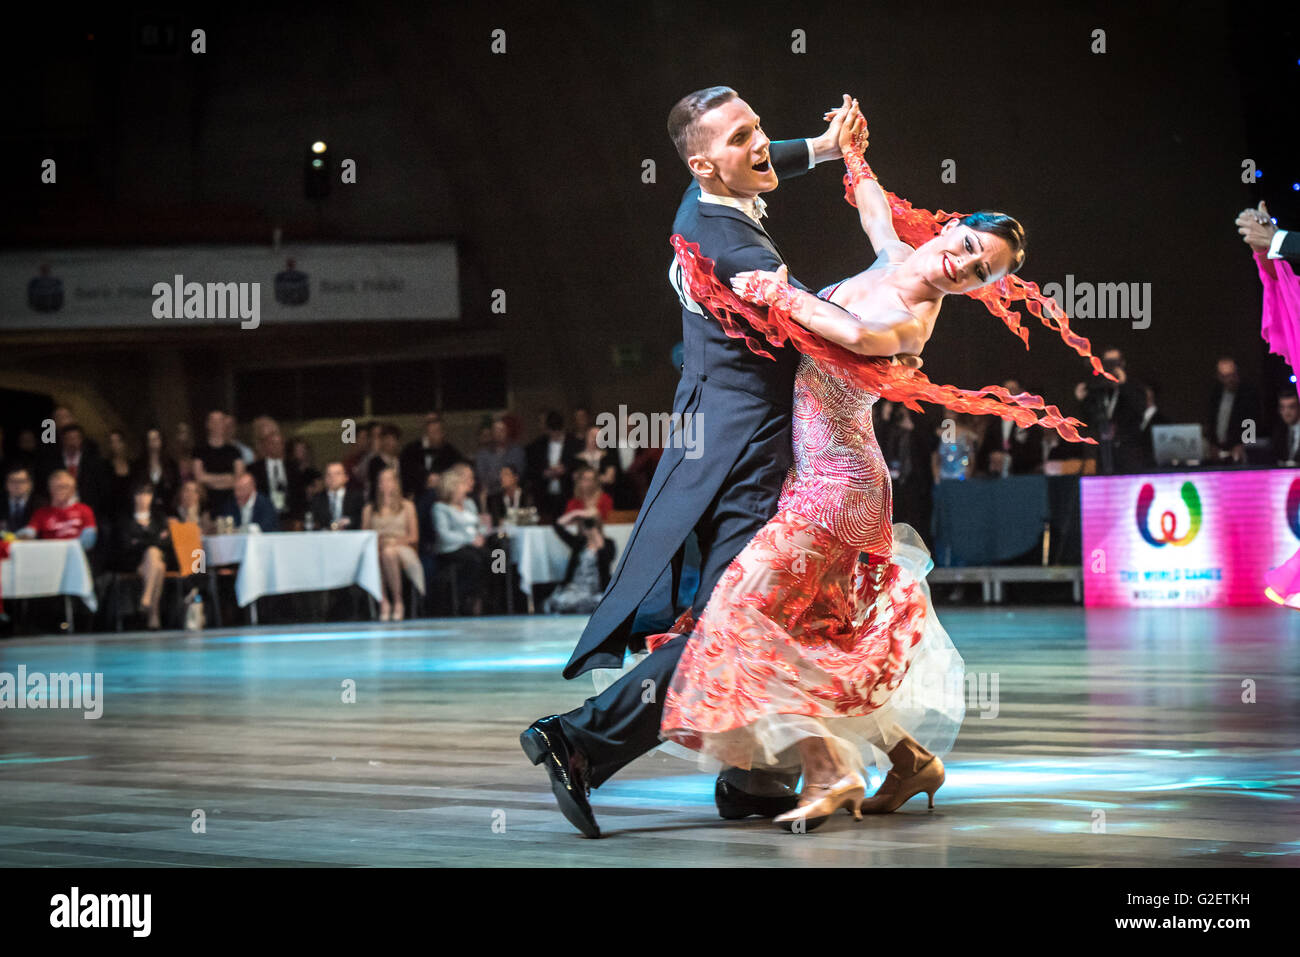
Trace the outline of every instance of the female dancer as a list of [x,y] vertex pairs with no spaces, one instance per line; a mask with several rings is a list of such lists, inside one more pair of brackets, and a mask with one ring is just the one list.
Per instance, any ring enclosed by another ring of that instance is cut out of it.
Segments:
[[[727,291],[691,245],[673,237],[693,297],[760,355],[763,347],[738,324],[740,318],[774,344],[789,338],[804,355],[796,375],[793,417],[794,463],[774,517],[728,567],[697,624],[684,615],[672,633],[693,632],[666,695],[662,736],[737,767],[789,765],[795,749],[805,776],[798,807],[776,819],[789,830],[810,830],[842,807],[854,814],[890,812],[922,790],[932,799],[946,777],[938,753],[950,749],[963,715],[963,663],[934,614],[924,577],[931,563],[918,534],[906,525],[891,525],[890,475],[872,431],[871,406],[881,394],[910,406],[921,397],[961,411],[992,413],[1056,428],[1065,438],[1080,442],[1076,424],[1036,396],[991,387],[974,392],[931,384],[920,373],[886,357],[919,354],[931,335],[944,295],[979,292],[1021,267],[1026,239],[1018,221],[997,212],[954,217],[916,249],[900,240],[893,219],[904,206],[915,221],[922,214],[895,197],[893,208],[862,159],[866,126],[856,103],[842,135],[850,195],[878,257],[872,267],[813,296],[787,285],[784,265],[775,273],[739,273]],[[878,794],[865,801],[864,755],[887,753],[891,768]],[[1073,335],[1052,302],[1035,300],[1045,324],[1055,320],[1065,340],[1090,358],[1087,340]],[[1004,321],[1019,334],[1013,313],[1000,301]],[[648,638],[652,650],[672,635]]]

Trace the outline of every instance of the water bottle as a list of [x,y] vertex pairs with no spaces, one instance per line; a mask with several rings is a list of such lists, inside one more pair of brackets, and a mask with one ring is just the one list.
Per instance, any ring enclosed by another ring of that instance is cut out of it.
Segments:
[[315,526],[314,521],[314,517],[310,510],[305,514],[304,521],[304,530],[309,532],[314,530]]
[[205,625],[205,618],[202,595],[197,589],[192,589],[191,598],[186,611],[184,626],[186,631],[198,631],[203,629]]

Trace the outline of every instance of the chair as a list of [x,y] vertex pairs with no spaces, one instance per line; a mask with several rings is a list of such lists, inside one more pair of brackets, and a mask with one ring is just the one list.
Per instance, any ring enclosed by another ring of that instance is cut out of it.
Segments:
[[631,524],[635,522],[639,511],[635,509],[625,509],[623,510],[612,510],[606,524]]
[[197,522],[184,523],[170,517],[168,521],[173,550],[179,571],[166,571],[165,580],[175,580],[178,584],[177,608],[183,613],[183,603],[187,585],[190,579],[201,575],[205,579],[210,600],[212,620],[216,627],[221,627],[220,601],[216,585],[218,575],[234,575],[230,569],[218,569],[215,574],[211,571],[199,572],[186,571],[192,564],[194,552],[202,550],[202,534]]

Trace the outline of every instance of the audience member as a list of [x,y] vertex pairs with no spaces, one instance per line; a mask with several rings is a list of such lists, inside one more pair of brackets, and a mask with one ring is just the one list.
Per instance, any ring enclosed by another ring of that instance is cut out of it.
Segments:
[[596,472],[598,480],[603,490],[610,494],[612,500],[621,479],[619,459],[614,449],[602,449],[599,442],[601,430],[592,425],[579,435],[583,440],[583,447],[575,456],[576,461],[592,467]]
[[1279,392],[1277,407],[1279,419],[1272,434],[1272,455],[1277,464],[1295,466],[1300,460],[1300,406],[1295,389],[1293,388]]
[[194,450],[195,444],[192,430],[189,422],[181,421],[175,425],[173,434],[172,449],[182,480],[188,480],[194,477],[193,463],[195,456]]
[[423,595],[426,587],[423,567],[417,554],[418,528],[414,504],[403,497],[397,468],[387,467],[376,474],[374,503],[365,505],[362,520],[362,528],[378,532],[380,564],[383,582],[383,597],[381,601],[381,621],[399,621],[404,619],[403,573],[413,582],[417,590]]
[[10,466],[5,478],[4,512],[0,517],[1,530],[16,533],[29,525],[38,505],[33,494],[33,480],[30,468],[20,465]]
[[1206,419],[1210,448],[1210,459],[1245,462],[1244,437],[1248,421],[1253,423],[1257,432],[1261,427],[1261,409],[1257,394],[1252,386],[1241,381],[1236,361],[1230,357],[1221,357],[1216,364],[1216,383],[1210,394]]
[[367,466],[367,501],[374,502],[377,491],[377,477],[382,470],[390,468],[398,471],[400,483],[400,443],[401,431],[395,424],[385,423],[378,428],[378,441],[376,449]]
[[[1010,419],[994,418],[990,417],[985,426],[983,437],[976,454],[976,473],[997,477],[1032,473],[1041,463],[1041,448],[1033,428],[1022,428]],[[1013,378],[1004,381],[1001,386],[1014,395],[1021,394],[1022,390],[1019,381]]]
[[474,467],[481,503],[485,504],[486,496],[500,491],[500,471],[503,466],[508,465],[514,467],[518,475],[525,471],[526,460],[523,448],[509,443],[507,424],[500,416],[493,418],[491,426],[491,440],[487,446],[479,450],[475,460]]
[[214,516],[233,518],[235,526],[249,531],[254,527],[263,532],[274,532],[279,530],[279,522],[278,513],[271,501],[257,492],[256,481],[249,472],[241,472],[235,480],[232,498],[221,510],[214,509]]
[[408,444],[402,451],[400,457],[402,484],[407,494],[418,499],[425,490],[436,487],[442,472],[464,459],[458,449],[446,440],[444,427],[440,414],[436,412],[429,412],[425,417],[421,438]]
[[180,522],[198,525],[202,534],[210,534],[214,527],[210,513],[207,507],[206,488],[193,478],[182,482],[176,497],[174,516]]
[[600,600],[608,584],[615,548],[614,543],[604,536],[601,521],[597,518],[581,516],[574,511],[554,523],[553,528],[569,548],[570,552],[563,582],[544,602],[543,609],[547,614],[591,614]]
[[246,467],[238,448],[226,441],[226,414],[219,410],[213,410],[207,415],[205,441],[195,447],[193,466],[195,479],[206,488],[209,508],[214,516],[226,514],[233,499],[233,489],[237,478],[244,474]]
[[316,529],[357,529],[362,527],[362,519],[365,502],[360,492],[347,486],[347,471],[341,462],[336,461],[326,464],[324,479],[325,489],[311,499],[311,512]]
[[104,510],[106,517],[111,521],[116,521],[118,517],[127,514],[132,505],[135,478],[132,464],[124,433],[120,430],[114,429],[108,435],[108,456],[106,464],[107,485]]
[[486,496],[486,508],[495,526],[504,522],[510,511],[533,507],[532,496],[520,485],[520,475],[512,465],[502,465],[499,476],[499,491]]
[[79,539],[83,549],[90,552],[97,542],[98,527],[93,510],[78,499],[77,482],[70,472],[60,469],[51,474],[48,481],[49,493],[49,504],[36,509],[28,526],[19,532],[20,537],[46,539]]
[[135,572],[141,577],[143,584],[139,608],[140,613],[147,617],[147,627],[153,631],[160,627],[160,601],[169,554],[174,564],[168,523],[160,511],[154,507],[154,489],[146,482],[140,482],[133,488],[133,505],[117,519],[109,560],[111,569],[121,572]]
[[458,466],[443,472],[440,484],[441,500],[434,505],[434,519],[439,560],[455,568],[458,593],[469,600],[473,615],[481,614],[488,570],[489,556],[486,537],[480,526],[479,513],[471,496],[472,478]]
[[1145,401],[1144,390],[1127,375],[1125,358],[1119,348],[1109,348],[1102,355],[1103,367],[1117,378],[1117,383],[1099,375],[1075,386],[1075,396],[1081,408],[1079,417],[1087,424],[1098,443],[1099,471],[1104,474],[1140,471],[1143,461],[1143,437],[1141,433],[1141,422]]
[[277,422],[269,417],[263,416],[254,421],[255,436],[260,456],[248,469],[255,480],[259,494],[270,500],[282,524],[300,520],[306,509],[305,483],[297,461],[285,455],[285,442]]
[[602,489],[596,475],[595,469],[585,464],[579,464],[573,472],[574,494],[565,507],[564,513],[558,521],[566,522],[575,517],[582,518],[596,518],[602,523],[607,522],[613,509],[612,497]]
[[178,463],[167,452],[162,430],[156,426],[148,428],[145,434],[144,451],[134,466],[134,474],[137,482],[146,481],[154,488],[154,503],[171,503],[179,490],[181,482],[181,475]]
[[966,413],[958,413],[944,407],[942,420],[934,431],[939,441],[931,454],[931,468],[934,485],[946,480],[966,480],[972,476],[975,466],[975,453],[981,440],[972,423],[972,416]]
[[565,432],[563,415],[553,410],[544,414],[545,432],[526,447],[524,476],[526,483],[531,489],[535,503],[544,517],[551,520],[559,515],[572,491],[571,471],[578,452],[583,448],[574,437]]

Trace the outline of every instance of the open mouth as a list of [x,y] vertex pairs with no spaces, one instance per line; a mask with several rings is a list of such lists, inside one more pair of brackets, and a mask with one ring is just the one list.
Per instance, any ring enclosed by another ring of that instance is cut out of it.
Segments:
[[954,270],[947,255],[945,253],[942,258],[943,271],[950,281],[956,282],[957,280]]
[[768,158],[759,163],[753,165],[752,169],[761,173],[769,171],[771,167],[770,158]]

